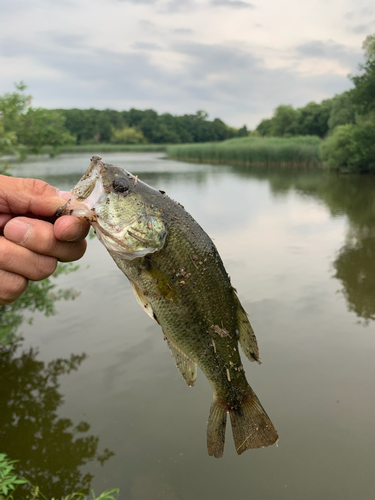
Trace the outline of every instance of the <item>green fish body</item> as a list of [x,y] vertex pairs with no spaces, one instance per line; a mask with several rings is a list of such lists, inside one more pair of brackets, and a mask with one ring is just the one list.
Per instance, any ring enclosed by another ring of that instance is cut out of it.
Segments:
[[59,211],[59,215],[70,214],[86,218],[93,226],[99,238],[130,282],[137,300],[144,310],[160,324],[176,365],[187,384],[193,386],[196,378],[198,365],[209,381],[214,394],[209,417],[207,432],[208,454],[221,458],[223,454],[227,416],[229,412],[236,450],[239,455],[248,448],[257,448],[274,444],[278,438],[275,428],[246,379],[239,353],[239,344],[247,357],[260,363],[257,341],[245,311],[241,305],[213,242],[200,226],[181,206],[161,191],[157,191],[122,169],[103,162],[99,156],[93,156],[89,169],[72,191],[73,198]]

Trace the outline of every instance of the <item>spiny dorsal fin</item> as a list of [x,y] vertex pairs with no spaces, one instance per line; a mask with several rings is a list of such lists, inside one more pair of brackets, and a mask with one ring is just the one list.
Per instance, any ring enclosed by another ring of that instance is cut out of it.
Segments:
[[247,357],[251,361],[256,361],[261,365],[261,360],[259,356],[259,350],[256,338],[253,330],[250,323],[247,315],[236,295],[235,296],[238,303],[237,314],[237,321],[239,336],[239,342],[243,351]]
[[166,339],[172,356],[178,369],[181,374],[183,378],[189,386],[194,386],[197,374],[197,364],[184,354],[164,333]]

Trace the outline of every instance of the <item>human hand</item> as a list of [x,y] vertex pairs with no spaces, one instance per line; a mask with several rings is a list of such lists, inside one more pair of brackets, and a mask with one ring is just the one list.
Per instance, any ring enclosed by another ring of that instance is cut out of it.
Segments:
[[57,189],[42,181],[34,179],[20,179],[0,175],[0,305],[9,304],[15,300],[26,290],[29,280],[38,281],[50,276],[56,268],[58,261],[67,262],[77,260],[82,257],[86,249],[86,238],[90,225],[85,221],[72,216],[63,216],[55,221],[55,213],[70,197],[70,192],[61,192]]

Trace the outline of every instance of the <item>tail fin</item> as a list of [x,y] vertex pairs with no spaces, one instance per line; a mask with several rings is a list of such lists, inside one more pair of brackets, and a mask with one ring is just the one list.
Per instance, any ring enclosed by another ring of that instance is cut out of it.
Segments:
[[274,444],[278,439],[278,435],[272,423],[254,392],[251,392],[240,404],[232,405],[228,405],[224,402],[220,402],[215,396],[211,406],[207,430],[207,442],[208,454],[217,458],[222,457],[224,449],[227,414],[229,412],[231,420],[232,430],[236,450],[239,455],[248,449],[264,447]]
[[227,410],[225,406],[219,405],[214,395],[214,399],[211,405],[208,423],[207,432],[207,446],[209,455],[218,458],[222,457],[224,449],[227,414]]
[[262,406],[255,393],[250,394],[241,404],[230,410],[230,414],[232,429],[236,450],[239,455],[248,449],[264,447],[274,444],[278,439],[278,435],[271,421]]

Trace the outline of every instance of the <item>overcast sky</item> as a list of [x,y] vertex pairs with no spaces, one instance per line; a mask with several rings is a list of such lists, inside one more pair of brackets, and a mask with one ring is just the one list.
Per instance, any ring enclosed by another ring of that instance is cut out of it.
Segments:
[[271,116],[274,108],[280,104],[291,104],[297,108],[313,100],[318,102],[350,88],[349,73],[356,73],[358,64],[363,60],[362,43],[367,35],[375,32],[375,3],[371,0],[171,0],[0,0],[0,93],[13,91],[13,82],[24,81],[33,97],[33,105],[51,108],[63,107],[128,109],[132,107],[176,114],[193,113],[200,109],[207,111],[211,119],[218,117],[230,125],[254,128],[262,118]]

